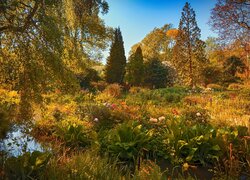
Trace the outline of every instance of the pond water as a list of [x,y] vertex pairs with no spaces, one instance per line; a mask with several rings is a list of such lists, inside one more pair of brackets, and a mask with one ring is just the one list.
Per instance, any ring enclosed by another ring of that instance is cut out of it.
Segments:
[[0,141],[0,151],[3,151],[7,153],[8,155],[13,156],[17,156],[21,155],[25,152],[41,151],[42,152],[47,150],[39,143],[30,135],[29,134],[30,130],[31,129],[25,128],[25,126],[19,126],[15,125],[12,129],[7,135],[6,138]]

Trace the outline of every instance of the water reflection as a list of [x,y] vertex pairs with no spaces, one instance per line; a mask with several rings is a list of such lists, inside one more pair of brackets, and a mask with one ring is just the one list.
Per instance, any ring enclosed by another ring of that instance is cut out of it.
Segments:
[[30,129],[26,128],[24,127],[26,126],[17,126],[17,125],[12,128],[12,131],[7,134],[7,137],[0,142],[0,151],[4,151],[10,155],[11,156],[17,156],[21,155],[25,152],[41,151],[42,152],[46,150],[41,144],[36,141],[33,137],[29,135]]

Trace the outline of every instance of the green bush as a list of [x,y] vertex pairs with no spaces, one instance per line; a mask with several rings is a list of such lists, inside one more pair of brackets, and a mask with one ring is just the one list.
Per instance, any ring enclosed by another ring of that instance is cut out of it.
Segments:
[[112,104],[106,103],[103,105],[99,104],[86,104],[79,106],[78,111],[81,115],[82,118],[86,118],[91,122],[93,122],[95,127],[97,130],[102,129],[111,128],[116,124],[119,122],[117,118],[113,115],[117,115],[113,113],[112,112]]
[[33,153],[27,152],[21,156],[15,157],[11,157],[6,160],[5,165],[5,173],[7,177],[7,179],[13,180],[18,179],[23,179],[21,180],[28,179],[37,179],[39,178],[41,173],[44,171],[47,164],[51,156],[50,153],[45,152],[45,153],[37,151],[31,152]]
[[77,75],[77,77],[80,83],[80,87],[86,89],[93,89],[93,87],[91,83],[92,82],[96,82],[100,80],[101,80],[100,76],[99,76],[97,71],[96,70],[91,68],[87,68],[83,73]]
[[205,165],[210,163],[212,164],[216,162],[220,158],[221,154],[221,147],[219,146],[221,139],[216,138],[217,131],[210,125],[198,124],[191,126],[187,126],[184,122],[181,121],[177,122],[171,122],[166,129],[165,133],[163,135],[165,139],[164,142],[168,145],[168,149],[167,153],[171,160],[172,164],[181,164],[186,162],[192,164],[198,164]]
[[210,116],[207,110],[205,109],[204,109],[197,107],[189,107],[182,112],[182,116],[184,120],[185,121],[189,121],[184,123],[188,123],[195,124],[199,123],[204,124],[208,123],[209,119],[210,121]]
[[58,163],[58,159],[56,158],[51,159],[51,160],[46,169],[46,170],[41,177],[41,179],[52,180],[67,180],[71,179],[78,180],[84,179],[97,180],[101,179],[106,180],[112,180],[112,179],[116,180],[126,178],[124,179],[129,179],[129,172],[125,175],[120,172],[117,168],[115,164],[110,162],[108,158],[99,156],[100,155],[95,152],[89,151],[85,151],[85,152],[77,154],[71,155],[69,159],[68,159],[64,162]]
[[107,143],[107,150],[109,155],[114,158],[118,158],[119,162],[129,167],[130,168],[134,169],[139,157],[143,156],[143,152],[150,141],[152,137],[152,131],[149,131],[143,128],[142,125],[138,125],[138,124],[134,122],[135,123],[124,123],[113,129],[107,137],[108,138]]
[[95,132],[89,129],[86,129],[83,125],[69,124],[70,125],[59,127],[58,127],[55,133],[59,138],[65,142],[65,144],[71,147],[76,148],[81,148],[89,146],[94,142],[97,136]]
[[205,67],[202,72],[201,74],[203,82],[204,82],[205,86],[209,84],[215,84],[220,82],[222,77],[222,69],[216,65],[208,65],[210,66]]
[[1,110],[0,111],[0,140],[6,137],[7,134],[11,127],[11,125],[10,121],[8,117],[8,115],[5,111]]

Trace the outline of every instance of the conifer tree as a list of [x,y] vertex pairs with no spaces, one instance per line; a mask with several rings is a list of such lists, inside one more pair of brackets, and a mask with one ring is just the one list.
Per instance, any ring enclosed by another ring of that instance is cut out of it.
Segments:
[[188,84],[189,86],[194,87],[199,79],[199,75],[205,65],[207,61],[205,55],[205,43],[200,40],[200,30],[197,25],[195,12],[191,7],[189,3],[186,3],[184,7],[179,25],[179,32],[177,36],[176,43],[174,49],[174,57],[173,62],[178,72],[184,83]]
[[129,61],[127,67],[127,80],[129,84],[133,86],[137,86],[141,85],[141,84],[143,80],[144,70],[143,59],[142,50],[140,46],[139,46],[133,54],[129,57]]
[[122,85],[125,74],[126,59],[125,54],[125,50],[124,50],[122,34],[121,33],[120,28],[116,28],[114,34],[114,39],[112,45],[111,44],[110,54],[107,60],[107,62],[105,74],[106,81],[109,83],[118,83]]

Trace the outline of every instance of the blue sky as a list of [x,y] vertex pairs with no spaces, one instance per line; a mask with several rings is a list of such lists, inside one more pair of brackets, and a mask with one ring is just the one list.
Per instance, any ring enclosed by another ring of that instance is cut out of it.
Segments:
[[171,23],[177,29],[181,15],[182,9],[187,1],[191,4],[191,7],[195,10],[196,14],[196,18],[198,25],[201,30],[201,37],[204,41],[208,36],[217,36],[211,30],[208,24],[211,9],[215,6],[216,0],[107,0],[109,7],[109,13],[103,16],[105,24],[112,27],[116,27],[120,26],[122,32],[126,54],[127,55],[130,50],[131,46],[140,41],[151,31],[156,27],[161,27],[165,24]]

